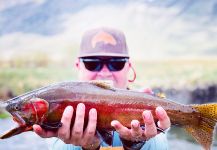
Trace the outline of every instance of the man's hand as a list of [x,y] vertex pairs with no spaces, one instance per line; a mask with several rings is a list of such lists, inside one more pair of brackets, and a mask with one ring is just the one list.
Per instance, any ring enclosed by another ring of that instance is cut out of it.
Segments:
[[144,120],[145,127],[143,130],[140,126],[140,124],[138,120],[132,120],[131,123],[131,129],[129,129],[121,124],[119,121],[115,120],[111,122],[111,124],[116,130],[119,133],[120,137],[126,140],[133,141],[145,141],[157,135],[158,134],[157,129],[157,126],[159,127],[160,128],[164,130],[168,129],[171,125],[170,120],[165,110],[161,107],[157,107],[155,111],[157,117],[159,121],[158,120],[157,125],[155,124],[152,113],[150,111],[146,110],[142,113],[143,120]]
[[96,109],[91,109],[89,112],[89,117],[88,124],[85,130],[83,130],[84,126],[85,106],[83,103],[79,103],[76,110],[76,115],[74,124],[71,129],[71,121],[74,111],[73,107],[71,106],[67,106],[64,111],[61,120],[62,125],[56,132],[48,131],[47,131],[43,129],[38,125],[34,125],[33,128],[35,132],[36,133],[40,136],[44,138],[55,137],[57,137],[63,141],[67,144],[72,144],[77,146],[81,146],[85,149],[95,149],[100,146],[100,141],[98,137],[95,135],[96,129],[97,117],[97,113]]

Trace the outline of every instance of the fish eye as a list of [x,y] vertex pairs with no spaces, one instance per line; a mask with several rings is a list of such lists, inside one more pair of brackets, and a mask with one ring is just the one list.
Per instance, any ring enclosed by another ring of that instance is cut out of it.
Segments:
[[17,104],[15,104],[13,108],[14,108],[15,111],[19,111],[20,110],[20,106]]

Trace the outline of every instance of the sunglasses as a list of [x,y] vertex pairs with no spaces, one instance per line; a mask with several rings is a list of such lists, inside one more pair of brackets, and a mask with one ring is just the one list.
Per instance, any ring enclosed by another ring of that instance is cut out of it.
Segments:
[[119,71],[123,69],[125,65],[125,63],[130,59],[128,58],[111,58],[107,59],[93,58],[80,58],[80,62],[81,61],[83,62],[86,69],[90,71],[97,72],[101,70],[103,68],[104,64],[106,65],[110,72],[111,71]]

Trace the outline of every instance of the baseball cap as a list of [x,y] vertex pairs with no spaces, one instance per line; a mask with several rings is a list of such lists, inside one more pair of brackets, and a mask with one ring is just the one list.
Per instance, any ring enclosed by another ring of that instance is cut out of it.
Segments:
[[77,57],[81,57],[100,56],[106,56],[125,57],[129,57],[128,50],[124,33],[118,30],[110,28],[104,27],[100,27],[102,28],[93,29],[85,32],[82,38],[81,44],[80,47],[79,56]]

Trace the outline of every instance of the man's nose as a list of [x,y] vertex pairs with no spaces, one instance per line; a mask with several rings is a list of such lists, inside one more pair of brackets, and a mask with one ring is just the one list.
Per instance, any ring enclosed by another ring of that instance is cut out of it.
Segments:
[[111,75],[111,72],[110,71],[105,64],[104,64],[102,69],[100,70],[99,74],[104,75],[102,76]]

